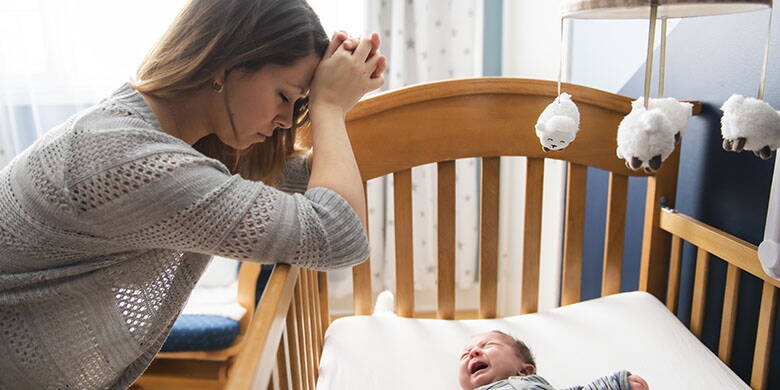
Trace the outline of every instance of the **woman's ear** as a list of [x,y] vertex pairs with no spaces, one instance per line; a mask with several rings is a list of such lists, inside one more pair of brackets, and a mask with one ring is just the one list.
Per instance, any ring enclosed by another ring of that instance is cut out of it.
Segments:
[[217,71],[213,72],[212,81],[214,83],[223,84],[225,83],[230,69],[220,67]]
[[214,72],[212,76],[211,83],[211,87],[215,92],[220,93],[225,85],[229,76],[232,71],[237,70],[240,72],[245,70],[245,68],[239,66],[235,66],[230,68],[221,68]]

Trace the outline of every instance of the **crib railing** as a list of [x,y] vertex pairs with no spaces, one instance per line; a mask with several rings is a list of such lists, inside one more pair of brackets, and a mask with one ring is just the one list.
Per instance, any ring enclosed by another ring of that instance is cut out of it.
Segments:
[[[455,159],[482,157],[481,189],[479,318],[495,318],[497,309],[499,184],[501,156],[526,156],[525,208],[523,261],[516,262],[522,273],[521,304],[517,313],[533,313],[538,309],[543,176],[546,156],[568,161],[562,289],[562,305],[580,302],[586,177],[588,166],[610,171],[604,246],[602,296],[619,292],[621,272],[628,182],[628,176],[648,176],[639,287],[665,301],[670,290],[679,291],[679,255],[670,259],[670,249],[679,252],[680,239],[673,240],[669,232],[696,244],[696,239],[669,227],[670,215],[661,211],[661,204],[673,206],[680,152],[673,153],[656,174],[630,171],[615,156],[615,128],[631,108],[629,98],[581,86],[563,85],[579,105],[582,121],[577,140],[564,151],[544,154],[532,129],[538,115],[557,94],[557,86],[554,82],[503,78],[448,81],[417,86],[384,94],[361,102],[347,115],[347,126],[363,182],[392,173],[394,180],[394,193],[396,248],[396,314],[406,317],[415,317],[411,167],[432,163],[438,165],[438,243],[437,318],[455,318]],[[325,274],[278,265],[260,302],[250,336],[266,339],[256,351],[244,351],[230,372],[227,389],[315,389],[324,333],[330,321]],[[369,260],[353,268],[353,314],[368,315],[372,310],[371,265]],[[756,389],[765,388],[766,364],[774,312],[762,312],[756,351],[763,356],[753,382]],[[700,248],[721,257],[719,232]],[[739,268],[755,271],[755,262],[736,260]],[[762,307],[775,307],[776,293],[772,293]],[[707,284],[697,279],[696,300],[702,299],[701,287]],[[728,310],[734,311],[735,294]],[[694,113],[700,112],[700,104],[695,104]],[[733,257],[744,259],[744,253]]]
[[763,280],[763,286],[750,384],[752,389],[766,389],[770,355],[777,305],[779,281],[770,277],[763,271],[758,258],[756,246],[671,209],[664,209],[661,214],[660,222],[661,228],[672,234],[672,243],[668,291],[666,301],[667,306],[673,313],[677,311],[680,277],[682,244],[684,240],[698,247],[696,261],[690,323],[691,332],[701,339],[704,320],[704,311],[706,303],[709,272],[710,254],[728,262],[718,352],[719,358],[729,366],[731,362],[741,272],[745,271]]
[[325,332],[329,324],[327,289],[327,274],[279,263],[274,269],[259,303],[255,319],[248,334],[250,338],[263,341],[253,345],[253,349],[245,348],[230,369],[225,389],[241,390],[256,389],[289,389],[302,390],[315,388]]
[[[233,368],[226,389],[236,390],[257,389],[314,389],[318,375],[318,363],[321,356],[324,334],[329,324],[326,274],[280,264],[275,269],[259,306],[255,323],[248,337],[266,340],[255,349],[242,354]],[[766,389],[780,282],[769,277],[762,270],[758,260],[756,246],[670,209],[663,209],[660,215],[660,228],[671,234],[670,272],[666,300],[667,307],[673,312],[677,312],[680,277],[682,242],[686,241],[698,247],[692,303],[690,330],[701,339],[706,301],[709,258],[711,254],[728,262],[718,353],[719,358],[729,366],[734,339],[740,272],[745,271],[763,280],[763,289],[754,352],[754,358],[750,385],[752,389]],[[439,317],[446,317],[446,310],[455,310],[450,306],[442,310],[440,304]]]

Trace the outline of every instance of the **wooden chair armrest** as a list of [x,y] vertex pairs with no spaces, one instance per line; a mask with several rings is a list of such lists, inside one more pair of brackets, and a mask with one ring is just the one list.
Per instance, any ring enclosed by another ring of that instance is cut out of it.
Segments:
[[283,332],[287,315],[293,295],[294,289],[299,273],[299,268],[284,264],[278,264],[274,269],[257,307],[253,318],[246,334],[246,343],[236,358],[235,363],[230,369],[225,390],[247,390],[253,388],[267,388],[273,369],[277,351]]

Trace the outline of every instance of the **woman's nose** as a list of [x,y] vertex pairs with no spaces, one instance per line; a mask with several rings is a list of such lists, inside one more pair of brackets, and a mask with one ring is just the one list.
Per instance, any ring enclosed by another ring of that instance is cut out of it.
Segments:
[[287,129],[291,128],[292,124],[292,118],[293,104],[287,104],[280,112],[274,120],[274,125],[280,128]]

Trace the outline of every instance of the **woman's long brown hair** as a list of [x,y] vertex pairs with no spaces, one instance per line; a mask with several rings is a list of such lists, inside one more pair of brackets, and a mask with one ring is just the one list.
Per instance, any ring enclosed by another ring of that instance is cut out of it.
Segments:
[[[269,64],[288,66],[307,56],[314,55],[322,56],[328,45],[328,39],[317,16],[305,0],[191,0],[178,15],[161,39],[140,65],[133,87],[140,92],[165,100],[173,100],[210,86],[216,74],[238,68],[254,72]],[[207,156],[221,161],[234,173],[240,174],[247,179],[262,180],[270,184],[281,174],[287,158],[307,150],[305,143],[310,125],[308,114],[308,98],[302,98],[295,103],[292,128],[288,130],[277,129],[271,137],[244,150],[238,151],[222,143],[214,133],[196,142],[194,148]]]

